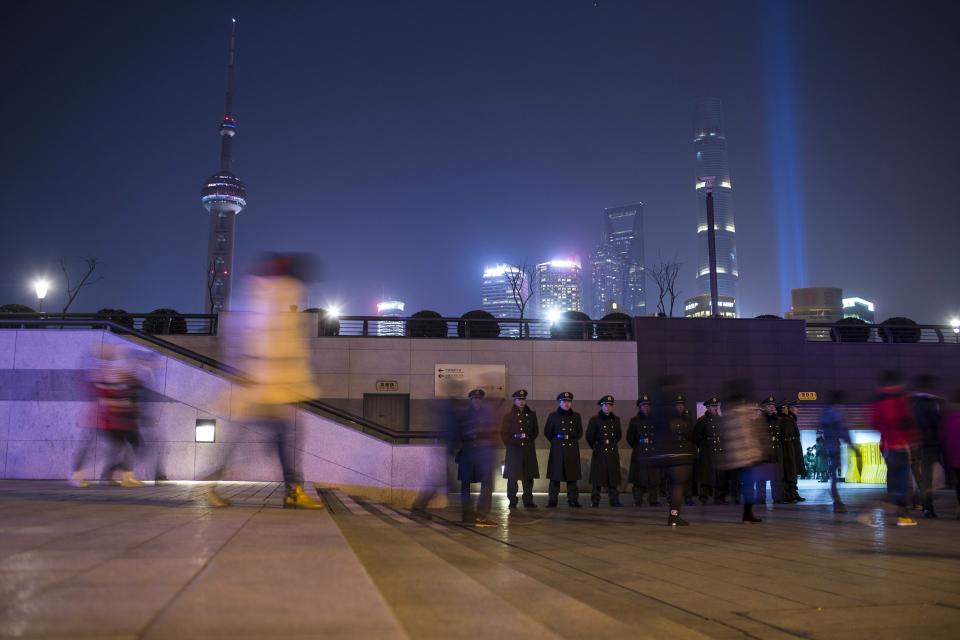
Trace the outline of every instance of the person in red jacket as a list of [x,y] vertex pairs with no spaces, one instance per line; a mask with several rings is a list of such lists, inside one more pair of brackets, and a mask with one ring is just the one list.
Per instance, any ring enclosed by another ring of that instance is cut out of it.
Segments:
[[907,509],[907,498],[911,477],[911,461],[912,451],[919,440],[919,433],[915,424],[909,397],[905,393],[902,376],[898,372],[888,371],[881,374],[879,394],[872,406],[874,427],[881,432],[881,444],[887,467],[888,489],[897,509],[897,526],[916,526],[916,521],[909,517]]

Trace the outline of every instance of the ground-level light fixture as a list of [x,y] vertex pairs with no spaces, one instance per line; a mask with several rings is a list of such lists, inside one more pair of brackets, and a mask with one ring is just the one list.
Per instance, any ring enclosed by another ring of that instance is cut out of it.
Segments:
[[215,442],[216,424],[216,419],[197,419],[195,425],[195,442]]
[[341,308],[337,305],[330,305],[327,313],[327,317],[331,319],[337,319],[341,314]]
[[547,319],[550,324],[555,324],[560,321],[561,317],[561,312],[556,309],[550,309],[547,313]]
[[952,328],[954,333],[960,334],[960,318],[954,318],[950,320],[950,325]]

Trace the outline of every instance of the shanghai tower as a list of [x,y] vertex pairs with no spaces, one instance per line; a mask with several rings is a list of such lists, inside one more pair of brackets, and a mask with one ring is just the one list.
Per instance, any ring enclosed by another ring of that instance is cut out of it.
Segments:
[[213,313],[229,309],[232,284],[236,216],[246,205],[246,190],[239,178],[232,173],[232,143],[237,130],[232,107],[236,54],[236,19],[232,23],[229,49],[226,100],[224,116],[219,128],[221,140],[221,151],[220,170],[207,179],[202,189],[202,204],[209,213],[208,257],[206,267],[206,295],[208,312]]
[[712,189],[714,204],[718,298],[729,313],[736,314],[739,277],[736,250],[736,228],[731,199],[732,185],[728,162],[721,101],[716,98],[705,98],[697,101],[694,146],[696,161],[697,225],[697,293],[710,298],[710,275],[707,224],[707,191]]

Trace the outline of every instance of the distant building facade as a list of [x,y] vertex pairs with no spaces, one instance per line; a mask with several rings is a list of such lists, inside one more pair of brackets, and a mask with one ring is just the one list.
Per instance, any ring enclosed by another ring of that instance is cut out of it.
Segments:
[[842,298],[842,312],[844,318],[851,317],[857,318],[871,324],[876,323],[875,304],[859,297]]
[[594,318],[600,318],[614,310],[632,315],[646,315],[646,294],[643,241],[643,203],[637,204],[608,208],[603,211],[604,232],[601,242],[590,258],[591,300],[591,313]]
[[721,100],[714,98],[705,98],[697,102],[697,112],[695,126],[694,149],[696,162],[697,228],[698,260],[696,278],[698,295],[711,294],[707,224],[707,191],[711,182],[714,206],[718,299],[733,299],[736,314],[739,276],[736,246],[736,227],[732,204],[732,188],[723,123],[723,113]]
[[784,316],[790,319],[802,319],[809,322],[821,322],[825,323],[836,322],[844,317],[842,289],[833,287],[792,288],[791,293],[792,308]]
[[[395,317],[404,317],[405,303],[397,300],[387,300],[377,304],[377,310],[378,316],[386,318]],[[405,331],[404,322],[398,320],[392,321],[386,321],[382,320],[377,322],[377,336],[397,336],[401,337],[405,335]]]
[[[684,300],[684,317],[712,317],[711,298],[709,294],[702,294]],[[718,295],[718,312],[720,317],[729,318],[736,318],[737,314],[735,304],[735,298],[728,296]]]
[[553,260],[537,264],[534,272],[536,292],[536,306],[538,319],[546,319],[556,313],[570,310],[575,311],[583,311],[582,280],[582,270],[579,262],[572,260]]
[[[525,300],[529,299],[530,289],[529,275],[522,274],[517,266],[502,264],[485,268],[481,286],[482,301],[481,308],[497,318],[519,318],[520,312],[514,293],[513,282],[517,282],[519,286],[519,295]],[[501,324],[501,336],[507,336],[516,337],[519,333],[519,326],[505,326]],[[534,310],[533,304],[529,304],[524,310],[525,317],[530,315]]]

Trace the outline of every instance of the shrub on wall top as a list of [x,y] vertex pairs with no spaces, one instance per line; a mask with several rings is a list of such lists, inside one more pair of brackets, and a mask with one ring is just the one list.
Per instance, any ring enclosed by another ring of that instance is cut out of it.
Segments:
[[916,343],[920,341],[921,335],[921,330],[914,320],[904,317],[892,317],[882,322],[879,331],[881,337],[884,342],[898,343]]
[[126,310],[120,309],[104,308],[96,311],[96,316],[101,319],[108,320],[117,324],[131,328],[134,328],[134,321],[131,315]]
[[469,330],[469,337],[481,339],[499,337],[501,331],[501,327],[492,314],[484,310],[473,310],[460,315],[463,320],[472,320],[472,322],[457,322],[457,333],[458,337],[467,337]]
[[165,308],[160,308],[150,312],[149,317],[145,318],[143,325],[144,332],[154,334],[187,334],[187,326],[186,321],[179,312],[173,309]]
[[627,314],[620,312],[613,312],[604,316],[601,320],[607,322],[618,322],[621,324],[596,324],[596,334],[598,339],[605,340],[625,340],[632,337],[632,318]]
[[591,339],[593,331],[593,326],[588,315],[582,312],[576,311],[564,311],[556,322],[552,324],[550,330],[551,338],[567,340],[576,340]]
[[312,307],[303,310],[303,313],[312,313],[317,315],[316,321],[317,325],[316,335],[323,337],[330,336],[338,336],[340,331],[340,323],[339,318],[330,316],[329,311],[323,308]]
[[841,319],[835,323],[835,327],[831,334],[831,340],[838,342],[844,342],[848,343],[853,342],[868,342],[871,334],[871,329],[866,322],[859,318],[853,317]]
[[442,338],[447,336],[447,329],[446,322],[440,319],[444,316],[437,312],[432,310],[422,310],[415,313],[407,320],[406,329],[406,335],[409,337]]

